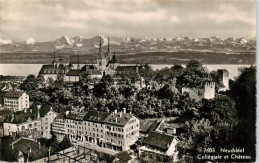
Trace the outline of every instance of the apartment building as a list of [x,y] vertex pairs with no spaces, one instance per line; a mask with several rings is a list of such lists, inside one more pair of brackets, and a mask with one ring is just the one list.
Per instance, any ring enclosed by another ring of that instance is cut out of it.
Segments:
[[13,111],[19,111],[29,108],[29,95],[26,93],[22,91],[17,91],[11,90],[13,91],[8,91],[4,96],[4,108],[9,109]]
[[55,118],[58,114],[51,109],[45,114],[41,116],[38,110],[38,116],[34,119],[30,117],[25,121],[17,123],[12,120],[9,122],[4,122],[3,124],[4,136],[15,136],[17,135],[29,138],[31,138],[35,139],[43,137],[44,138],[51,138],[50,132],[51,130],[51,124]]
[[63,116],[58,116],[52,124],[52,129],[56,135],[59,141],[61,141],[65,135],[68,136],[72,143],[79,143],[83,145],[89,143],[96,145],[103,148],[107,148],[120,151],[129,149],[134,142],[138,140],[139,134],[139,119],[131,113],[126,113],[125,110],[121,112],[116,111],[110,114],[106,112],[101,112],[94,110],[89,110],[86,112],[73,112],[67,113],[66,118]]

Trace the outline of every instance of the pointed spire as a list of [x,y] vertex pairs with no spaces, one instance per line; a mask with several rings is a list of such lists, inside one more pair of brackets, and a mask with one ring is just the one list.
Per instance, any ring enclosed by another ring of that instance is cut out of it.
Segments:
[[98,57],[101,58],[99,57],[103,57],[103,41],[101,36],[100,35],[100,40],[99,53]]
[[69,67],[72,68],[73,68],[73,63],[72,65],[71,56],[70,58]]
[[110,57],[111,56],[110,45],[110,41],[108,36],[108,43],[107,56]]
[[56,64],[57,63],[56,59],[56,55],[54,51],[52,64]]
[[80,69],[79,60],[79,50],[78,52],[78,64],[77,69]]

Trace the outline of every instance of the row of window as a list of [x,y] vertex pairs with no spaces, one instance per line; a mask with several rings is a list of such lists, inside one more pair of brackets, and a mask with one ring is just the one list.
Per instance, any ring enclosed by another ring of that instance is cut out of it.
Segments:
[[115,133],[110,132],[106,132],[106,135],[115,137],[119,138],[123,138],[123,135]]

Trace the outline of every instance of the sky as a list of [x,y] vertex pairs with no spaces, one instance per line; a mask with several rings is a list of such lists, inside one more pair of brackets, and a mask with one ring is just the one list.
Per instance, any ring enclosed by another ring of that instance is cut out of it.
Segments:
[[38,41],[49,41],[54,40],[64,35],[70,37],[80,35],[86,38],[90,38],[99,35],[119,37],[140,37],[157,38],[161,37],[174,38],[179,36],[183,37],[187,36],[199,38],[214,36],[218,36],[223,38],[234,37],[242,37],[249,38],[256,37],[256,4],[255,0],[5,0],[0,0],[0,39],[9,39],[15,41],[23,41],[31,37]]

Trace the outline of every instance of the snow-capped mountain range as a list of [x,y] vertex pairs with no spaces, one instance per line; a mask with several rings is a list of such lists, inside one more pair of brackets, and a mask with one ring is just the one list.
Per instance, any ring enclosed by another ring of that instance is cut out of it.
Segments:
[[[241,38],[229,38],[225,39],[215,36],[207,38],[178,37],[174,38],[159,38],[155,39],[147,38],[141,38],[127,37],[123,38],[115,37],[110,37],[110,44],[113,50],[123,52],[133,52],[156,51],[173,51],[184,50],[207,51],[230,52],[252,51],[256,51],[256,38],[249,39]],[[108,38],[104,36],[99,35],[92,38],[85,38],[81,36],[77,36],[70,38],[66,36],[62,36],[53,41],[42,42],[38,42],[33,37],[29,38],[25,41],[21,42],[17,42],[10,40],[5,40],[0,38],[0,52],[17,52],[21,51],[34,52],[58,51],[72,51],[79,50],[87,53],[90,52],[97,52],[97,48],[99,47],[100,37],[102,38],[104,47],[106,47],[108,43]]]

